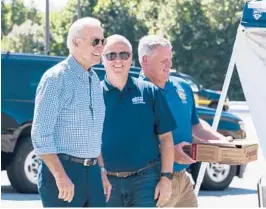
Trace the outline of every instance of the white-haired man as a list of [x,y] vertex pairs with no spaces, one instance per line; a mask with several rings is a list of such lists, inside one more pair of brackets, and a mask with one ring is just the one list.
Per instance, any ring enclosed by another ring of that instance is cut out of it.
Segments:
[[[78,20],[71,25],[67,39],[67,46],[69,50],[69,55],[65,60],[48,70],[43,76],[38,86],[36,94],[34,116],[32,128],[32,140],[36,154],[40,156],[41,162],[38,177],[38,188],[42,201],[44,207],[76,207],[91,206],[89,207],[105,206],[105,201],[102,180],[108,200],[111,187],[106,176],[105,172],[101,172],[98,164],[103,165],[101,155],[102,133],[105,110],[104,102],[99,80],[96,74],[90,67],[99,63],[103,48],[104,41],[103,34],[103,29],[99,20],[90,17],[86,17]],[[97,164],[97,157],[99,161]]]
[[171,184],[174,154],[174,145],[171,131],[176,127],[176,125],[162,92],[156,87],[149,82],[145,82],[129,76],[129,72],[132,61],[132,47],[129,41],[124,37],[120,35],[113,35],[107,38],[107,42],[104,48],[103,56],[102,60],[106,71],[106,76],[102,83],[106,108],[106,114],[104,123],[103,138],[103,146],[102,151],[109,179],[112,185],[112,191],[109,202],[107,204],[108,207],[152,207],[161,206],[167,202],[171,195]]
[[225,137],[213,130],[211,128],[207,123],[199,119],[196,111],[193,93],[191,87],[182,79],[175,77],[169,77],[169,73],[172,66],[172,48],[171,44],[167,39],[154,35],[144,36],[140,41],[138,47],[139,61],[142,67],[143,71],[140,75],[140,79],[148,80],[160,88],[163,89],[166,99],[177,124],[177,128],[173,132],[175,147],[175,152],[174,175],[172,183],[172,195],[168,203],[163,206],[168,207],[198,207],[197,199],[194,193],[192,184],[185,171],[188,165],[195,162],[194,160],[184,153],[182,148],[183,146],[192,142],[193,136],[199,140],[206,141],[210,139],[225,140],[231,140],[231,137]]

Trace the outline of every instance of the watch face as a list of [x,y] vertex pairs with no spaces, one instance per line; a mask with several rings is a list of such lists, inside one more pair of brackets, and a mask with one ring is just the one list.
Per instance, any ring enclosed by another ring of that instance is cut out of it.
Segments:
[[100,168],[101,172],[106,172],[106,169],[103,167]]
[[169,173],[171,172],[167,173],[161,173],[161,177],[165,177],[169,179],[170,180],[174,179],[173,178],[173,173]]

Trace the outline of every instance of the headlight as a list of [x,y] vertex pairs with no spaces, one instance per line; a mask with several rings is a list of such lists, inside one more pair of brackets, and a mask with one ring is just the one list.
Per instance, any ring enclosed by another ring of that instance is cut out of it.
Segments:
[[228,104],[229,104],[229,100],[230,102],[228,95],[225,100],[225,103]]
[[242,133],[242,138],[245,138],[246,136],[246,129],[245,125],[243,121],[239,121],[238,124],[239,122],[240,130],[243,134]]
[[240,121],[238,122],[241,130],[246,131],[245,129],[245,125],[243,121]]
[[227,96],[224,102],[223,109],[225,111],[227,111],[229,108],[229,99]]

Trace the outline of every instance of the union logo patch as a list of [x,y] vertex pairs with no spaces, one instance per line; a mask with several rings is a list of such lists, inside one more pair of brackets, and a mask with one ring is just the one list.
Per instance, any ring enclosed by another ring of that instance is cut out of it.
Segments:
[[146,104],[143,98],[144,97],[135,97],[132,99],[132,103],[135,104]]
[[183,103],[187,103],[187,97],[184,91],[185,90],[177,89],[177,93],[179,97],[182,101]]

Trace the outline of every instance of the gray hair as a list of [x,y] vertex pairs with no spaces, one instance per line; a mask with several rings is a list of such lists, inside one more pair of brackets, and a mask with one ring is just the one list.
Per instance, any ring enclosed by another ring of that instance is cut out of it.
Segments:
[[72,48],[73,43],[72,42],[74,37],[81,37],[82,35],[82,30],[87,27],[94,26],[100,26],[101,28],[101,23],[98,19],[91,17],[85,17],[80,19],[79,19],[72,24],[69,30],[67,38],[67,47],[71,52]]
[[125,44],[129,47],[129,48],[132,53],[132,46],[128,39],[127,38],[123,36],[118,34],[116,34],[109,36],[106,40],[106,45],[104,46],[108,46],[110,43],[114,43],[121,42]]
[[145,36],[140,39],[138,47],[138,52],[139,62],[141,65],[143,56],[148,55],[148,56],[152,54],[152,50],[158,46],[160,46],[170,48],[172,49],[172,45],[171,45],[170,41],[160,36],[156,35],[147,35],[149,36]]

